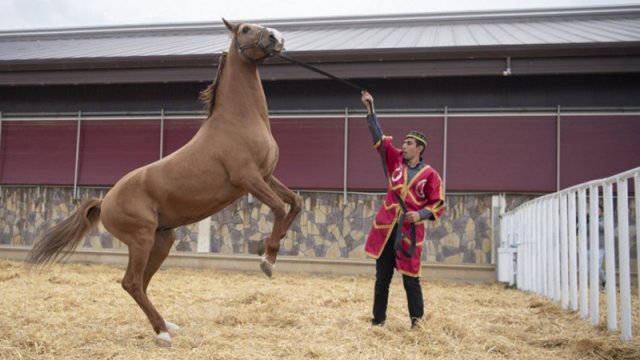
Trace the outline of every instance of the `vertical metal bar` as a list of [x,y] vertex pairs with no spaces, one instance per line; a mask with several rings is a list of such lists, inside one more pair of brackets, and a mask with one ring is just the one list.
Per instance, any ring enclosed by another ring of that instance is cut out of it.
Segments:
[[560,233],[560,259],[561,281],[561,305],[563,309],[569,309],[569,266],[568,233],[567,226],[568,228],[567,211],[567,195],[561,192],[560,197],[560,225],[559,229]]
[[586,210],[586,189],[580,189],[578,192],[578,215],[579,229],[578,233],[579,269],[579,299],[580,315],[582,319],[587,319],[589,314],[588,301],[588,277],[587,254],[587,233]]
[[631,306],[631,294],[630,261],[628,203],[628,185],[626,179],[617,180],[617,185],[618,199],[617,203],[618,215],[618,237],[619,267],[620,279],[621,317],[620,321],[622,338],[625,340],[631,340],[632,336],[632,327],[631,321],[632,317]]
[[604,234],[605,256],[606,270],[605,274],[606,280],[607,311],[608,327],[614,331],[616,328],[616,308],[617,304],[616,297],[616,278],[615,251],[614,238],[613,185],[610,181],[604,184],[603,190]]
[[560,190],[561,165],[561,147],[560,149],[561,141],[561,124],[560,105],[557,105],[557,142],[556,144],[557,148],[556,171],[556,177],[557,175],[556,184],[556,191]]
[[443,171],[442,175],[443,187],[443,193],[446,194],[447,176],[447,149],[448,127],[448,106],[444,106],[444,118],[443,120],[444,124],[443,155]]
[[576,226],[577,228],[576,219],[576,195],[573,191],[568,194],[568,220],[569,242],[569,284],[571,297],[570,298],[571,310],[578,310],[578,282],[577,259],[577,251]]
[[164,118],[165,116],[164,109],[161,109],[160,124],[160,136],[159,155],[159,159],[162,159],[163,157],[164,136]]
[[598,244],[599,240],[598,211],[599,187],[591,184],[589,194],[589,256],[590,292],[590,306],[591,324],[595,325],[599,323],[599,285],[598,278],[599,274],[598,267]]
[[80,144],[81,126],[82,112],[78,111],[77,129],[76,140],[75,166],[74,171],[73,199],[78,199],[78,185],[79,163],[79,153],[80,149],[79,148]]
[[345,107],[344,124],[344,143],[343,166],[343,206],[347,206],[348,202],[347,197],[348,163],[348,139],[349,117],[349,111],[348,107]]

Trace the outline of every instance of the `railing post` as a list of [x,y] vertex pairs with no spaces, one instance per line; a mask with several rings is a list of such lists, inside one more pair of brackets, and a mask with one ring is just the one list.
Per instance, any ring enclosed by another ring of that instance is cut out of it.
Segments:
[[559,197],[555,195],[552,199],[553,211],[553,228],[554,250],[553,256],[554,266],[554,300],[559,302],[561,299],[561,279],[560,256],[560,236],[559,201]]
[[598,241],[599,236],[598,217],[598,208],[599,190],[598,186],[592,185],[589,190],[589,260],[590,288],[590,304],[591,324],[594,325],[598,324],[599,320],[599,285],[598,278],[599,274],[598,267]]
[[606,286],[607,304],[613,304],[607,308],[608,329],[613,330],[617,329],[616,320],[616,270],[615,257],[614,234],[613,189],[613,184],[610,182],[606,182],[603,188],[603,198],[604,202],[603,206],[604,216],[605,255],[606,271]]
[[587,254],[587,233],[586,210],[586,189],[579,189],[578,194],[578,212],[579,230],[578,234],[579,262],[579,300],[580,314],[581,318],[586,320],[589,316],[588,297],[588,277]]
[[548,276],[548,270],[547,261],[548,257],[547,224],[547,213],[545,203],[544,201],[537,202],[538,206],[539,219],[540,225],[540,230],[539,232],[541,253],[540,260],[540,280],[542,284],[542,294],[547,297],[549,297]]
[[537,233],[536,240],[536,255],[537,253],[536,262],[537,267],[536,276],[536,285],[538,289],[538,294],[544,294],[545,287],[544,284],[544,241],[544,234],[542,228],[542,219],[544,215],[540,202],[536,202],[535,206],[536,224]]
[[574,192],[568,192],[568,220],[569,242],[569,282],[570,300],[571,310],[578,310],[578,280],[577,261],[576,224],[576,197]]
[[632,330],[631,321],[632,317],[631,306],[631,291],[630,286],[631,282],[630,275],[629,222],[628,205],[628,185],[626,179],[620,179],[617,182],[618,202],[617,200],[618,216],[618,244],[620,264],[619,266],[620,280],[621,314],[621,335],[624,340],[631,340],[632,336]]
[[523,239],[522,232],[523,234],[522,219],[522,212],[519,212],[516,217],[515,232],[515,244],[517,244],[517,251],[516,255],[517,261],[517,272],[516,276],[517,280],[517,287],[520,289],[524,289],[524,281],[523,277],[524,271],[523,243]]
[[567,198],[566,194],[562,193],[560,195],[560,253],[561,286],[561,305],[564,310],[568,309],[569,305],[569,275],[568,242],[567,219]]

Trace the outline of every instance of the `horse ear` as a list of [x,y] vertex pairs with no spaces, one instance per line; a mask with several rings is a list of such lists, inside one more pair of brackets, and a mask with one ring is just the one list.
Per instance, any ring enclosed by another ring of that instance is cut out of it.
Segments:
[[231,23],[226,20],[227,19],[222,18],[223,21],[225,25],[231,32],[235,32],[236,29],[238,25],[236,24]]

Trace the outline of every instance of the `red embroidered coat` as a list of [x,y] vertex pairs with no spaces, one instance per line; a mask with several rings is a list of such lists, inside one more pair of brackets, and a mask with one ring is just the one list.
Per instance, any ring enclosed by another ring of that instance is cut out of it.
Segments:
[[[375,146],[379,152],[385,151],[380,155],[385,156],[389,183],[389,187],[383,203],[374,220],[365,245],[365,252],[370,256],[376,259],[380,257],[387,241],[395,241],[389,237],[399,217],[401,209],[397,196],[391,192],[395,192],[402,198],[406,205],[407,211],[418,211],[425,208],[430,211],[432,216],[429,220],[436,220],[445,212],[444,198],[441,179],[437,171],[427,165],[418,172],[411,181],[407,184],[408,177],[407,168],[400,149],[395,148],[391,142],[392,137],[384,136]],[[415,277],[420,276],[421,268],[420,264],[425,234],[425,220],[415,223],[416,237],[416,247],[414,255],[410,258],[406,258],[399,250],[397,253],[395,267],[400,273]],[[402,226],[403,238],[402,246],[408,250],[410,246],[410,222],[405,222]],[[384,141],[384,148],[380,145]]]

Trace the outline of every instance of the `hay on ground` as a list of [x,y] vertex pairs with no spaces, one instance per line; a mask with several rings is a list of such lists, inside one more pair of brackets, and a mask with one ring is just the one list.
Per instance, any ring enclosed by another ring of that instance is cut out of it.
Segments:
[[494,284],[468,285],[439,282],[423,282],[426,315],[417,328],[410,329],[402,281],[396,277],[392,284],[387,321],[384,327],[372,327],[369,322],[372,298],[373,278],[365,276],[329,276],[277,273],[272,280],[259,273],[236,273],[205,269],[162,269],[149,286],[150,297],[165,318],[181,326],[170,349],[158,348],[150,325],[142,312],[120,285],[123,268],[91,265],[56,265],[43,272],[32,271],[22,263],[0,261],[0,359],[360,359],[640,359],[638,304],[634,299],[634,341],[626,342],[620,339],[620,334],[580,319],[578,313],[561,310],[558,305],[543,298]]

